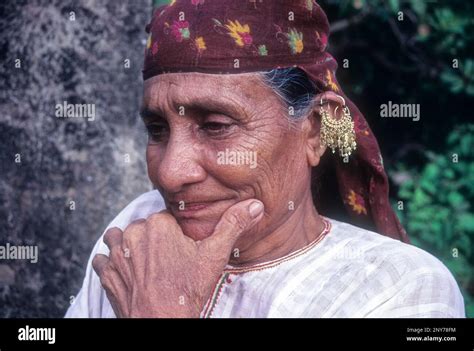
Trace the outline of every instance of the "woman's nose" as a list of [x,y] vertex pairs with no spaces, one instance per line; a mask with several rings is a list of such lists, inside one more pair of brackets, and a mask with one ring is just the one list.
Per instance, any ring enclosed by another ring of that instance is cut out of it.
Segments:
[[164,156],[159,165],[158,174],[159,185],[168,193],[173,193],[181,191],[183,186],[203,181],[206,177],[206,173],[201,164],[199,157],[202,155],[192,142],[185,140],[179,140],[171,138],[168,143]]

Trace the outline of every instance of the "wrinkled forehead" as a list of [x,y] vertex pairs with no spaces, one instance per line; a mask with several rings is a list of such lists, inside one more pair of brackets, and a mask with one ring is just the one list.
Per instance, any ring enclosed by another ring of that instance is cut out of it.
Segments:
[[263,99],[268,100],[276,97],[268,86],[264,82],[260,73],[256,72],[249,73],[229,74],[213,74],[194,72],[185,72],[181,73],[171,73],[161,74],[148,79],[144,83],[144,93],[143,100],[145,105],[159,105],[166,101],[184,105],[193,103],[196,101],[216,101],[223,100],[234,104],[241,105]]
[[216,90],[242,90],[244,93],[250,86],[258,85],[264,88],[263,80],[261,74],[258,72],[231,74],[214,74],[195,72],[184,72],[180,73],[171,73],[161,74],[150,78],[144,81],[144,87],[145,91],[155,88],[162,87],[160,88],[176,86],[182,89],[193,89],[197,87],[209,90],[215,89]]

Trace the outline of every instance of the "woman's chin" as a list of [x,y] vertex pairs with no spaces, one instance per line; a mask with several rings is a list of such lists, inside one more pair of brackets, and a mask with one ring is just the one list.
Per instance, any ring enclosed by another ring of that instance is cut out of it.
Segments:
[[185,235],[196,241],[203,240],[212,235],[217,222],[204,221],[193,219],[184,219],[180,220],[177,220],[184,234]]

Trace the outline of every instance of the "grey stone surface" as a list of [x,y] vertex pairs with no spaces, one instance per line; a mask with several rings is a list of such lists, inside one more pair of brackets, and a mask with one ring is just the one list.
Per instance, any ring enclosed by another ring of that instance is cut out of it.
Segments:
[[[93,245],[107,224],[126,204],[141,193],[152,189],[146,173],[145,153],[146,134],[138,115],[142,89],[141,72],[146,35],[144,28],[151,14],[151,0],[79,1],[2,1],[0,10],[0,245],[38,245],[38,263],[25,260],[0,260],[0,317],[62,317],[68,306],[70,297],[78,292],[84,275],[84,268]],[[94,104],[96,117],[93,121],[86,118],[59,118],[55,116],[56,106],[64,101],[73,104]],[[125,67],[126,59],[130,59],[130,68]],[[21,67],[15,67],[20,59]]]

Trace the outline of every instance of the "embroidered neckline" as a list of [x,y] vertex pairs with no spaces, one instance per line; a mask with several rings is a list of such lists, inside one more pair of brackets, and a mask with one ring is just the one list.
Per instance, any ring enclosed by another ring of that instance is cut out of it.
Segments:
[[320,235],[314,240],[305,246],[299,249],[279,258],[272,260],[252,265],[241,267],[236,267],[229,265],[227,265],[223,272],[224,273],[238,274],[245,273],[253,271],[259,271],[265,269],[272,268],[281,264],[282,263],[300,256],[304,254],[310,250],[323,240],[326,235],[330,232],[331,228],[331,222],[327,219],[322,216],[321,217],[324,223],[324,227]]
[[320,235],[314,240],[306,246],[284,256],[273,260],[249,266],[239,268],[228,265],[224,270],[218,282],[214,288],[209,299],[203,309],[202,316],[204,318],[209,318],[212,314],[226,282],[231,283],[230,276],[232,274],[240,274],[255,271],[259,271],[275,267],[282,263],[300,256],[306,253],[318,244],[331,230],[331,222],[327,219],[321,216],[325,226],[324,227]]

